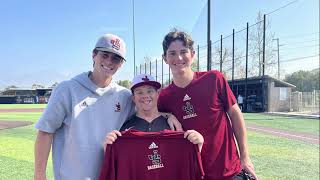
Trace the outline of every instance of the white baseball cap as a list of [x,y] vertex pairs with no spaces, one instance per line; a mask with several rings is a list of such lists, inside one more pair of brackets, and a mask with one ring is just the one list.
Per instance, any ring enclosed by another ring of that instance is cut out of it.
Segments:
[[118,55],[124,59],[125,59],[126,53],[126,45],[124,41],[119,37],[115,35],[111,34],[104,34],[103,36],[99,38],[95,46],[95,48],[96,50],[110,52]]
[[132,91],[136,88],[144,85],[149,85],[155,87],[157,89],[159,89],[161,86],[162,85],[158,82],[154,80],[156,79],[152,76],[147,74],[139,74],[141,75],[137,75],[133,78],[131,87],[131,91]]

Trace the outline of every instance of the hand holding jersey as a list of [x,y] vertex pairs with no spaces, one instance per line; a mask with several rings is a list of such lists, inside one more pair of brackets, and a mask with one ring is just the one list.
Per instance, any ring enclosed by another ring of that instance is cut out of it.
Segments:
[[[184,132],[184,138],[186,138],[193,144],[197,144],[199,148],[200,153],[201,152],[202,146],[204,142],[204,139],[202,135],[198,132],[194,130],[186,130],[188,131]],[[122,136],[121,132],[120,132],[117,130],[113,130],[112,132],[108,133],[103,143],[104,149],[105,151],[108,144],[109,145],[110,145],[114,143],[118,137],[118,136]]]

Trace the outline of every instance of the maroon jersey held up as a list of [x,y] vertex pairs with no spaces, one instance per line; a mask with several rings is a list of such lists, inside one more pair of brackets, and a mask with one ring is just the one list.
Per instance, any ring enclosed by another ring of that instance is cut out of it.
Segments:
[[143,132],[134,130],[122,131],[122,136],[118,137],[116,141],[112,145],[108,145],[106,150],[104,162],[100,174],[100,180],[199,180],[203,178],[203,172],[200,154],[198,146],[193,144],[183,137],[184,132],[177,132],[169,130],[165,130],[160,132]]
[[203,135],[204,139],[204,143],[201,154],[202,162],[205,174],[205,179],[207,180],[230,179],[241,171],[241,167],[240,160],[238,155],[233,132],[230,121],[226,113],[236,102],[236,100],[227,82],[221,73],[217,71],[210,71],[206,72],[195,72],[193,80],[187,87],[183,88],[178,87],[173,83],[161,91],[158,103],[159,112],[172,112],[180,122],[185,130],[194,129]]

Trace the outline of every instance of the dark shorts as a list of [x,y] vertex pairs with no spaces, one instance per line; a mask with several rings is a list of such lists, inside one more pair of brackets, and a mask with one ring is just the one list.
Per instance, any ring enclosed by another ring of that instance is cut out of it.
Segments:
[[252,175],[248,173],[243,170],[241,172],[232,178],[232,180],[255,180],[255,179]]

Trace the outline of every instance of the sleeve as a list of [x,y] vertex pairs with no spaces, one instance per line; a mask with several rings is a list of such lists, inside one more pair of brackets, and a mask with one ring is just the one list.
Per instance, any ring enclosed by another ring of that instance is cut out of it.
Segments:
[[230,107],[231,107],[237,102],[235,97],[227,81],[224,77],[220,72],[217,72],[216,81],[217,85],[216,83],[217,91],[219,96],[221,101],[222,101],[224,108],[225,111],[228,111]]
[[115,149],[114,151],[115,145],[113,144],[107,146],[105,154],[103,163],[100,171],[100,175],[99,179],[102,180],[115,180],[116,178],[116,169],[115,164],[116,166],[115,159]]
[[54,133],[57,129],[61,127],[63,122],[67,116],[68,113],[70,113],[70,108],[71,104],[70,95],[68,95],[68,89],[64,82],[62,82],[54,89],[51,95],[47,106],[45,110],[37,123],[36,122],[35,128],[42,131],[50,133]]

